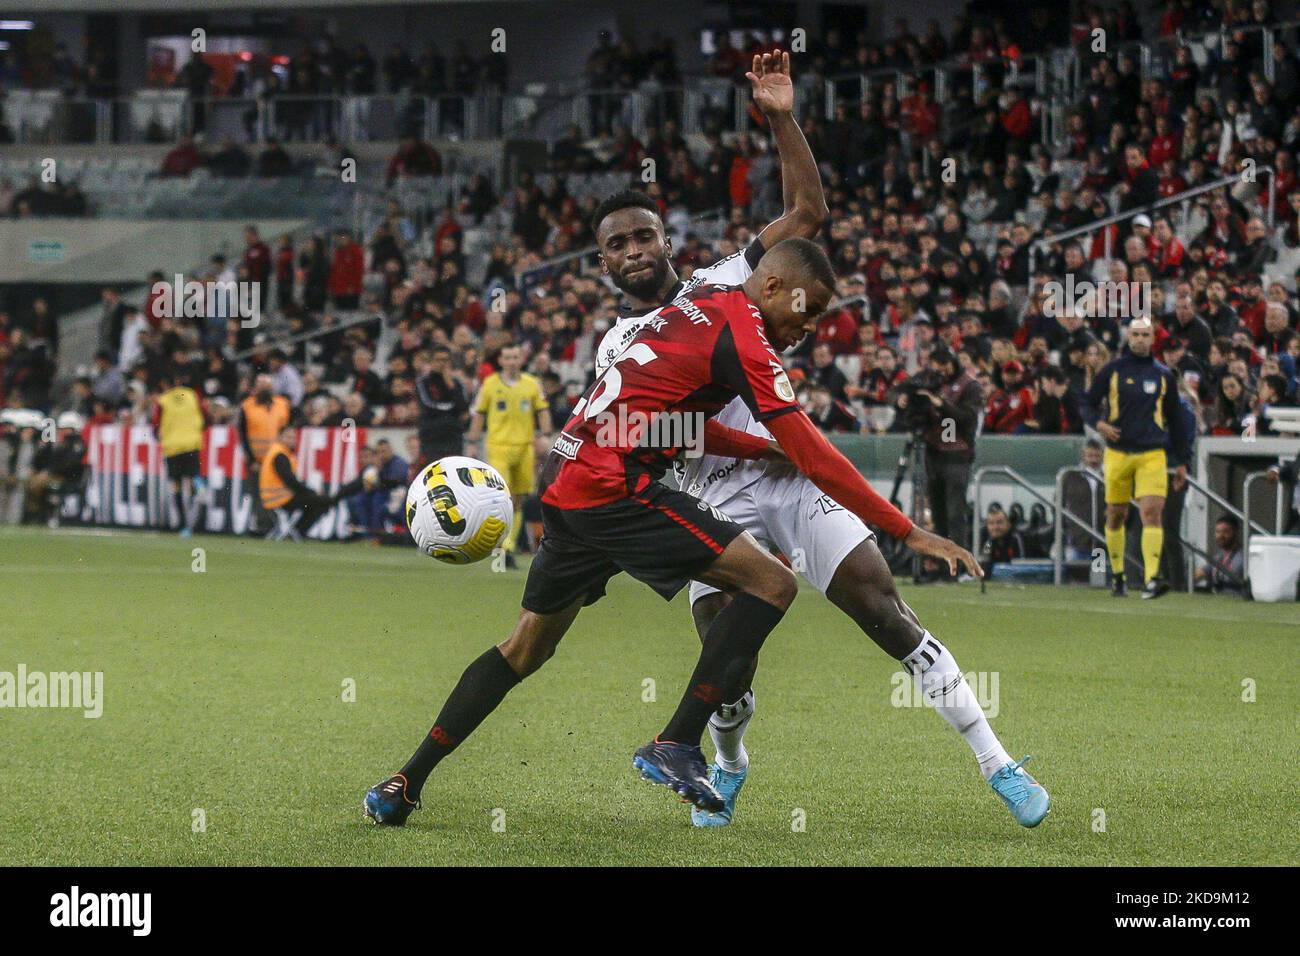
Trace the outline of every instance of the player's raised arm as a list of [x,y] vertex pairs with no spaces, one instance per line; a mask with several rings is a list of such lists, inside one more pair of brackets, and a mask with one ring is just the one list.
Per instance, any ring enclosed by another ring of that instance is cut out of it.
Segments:
[[745,74],[751,83],[754,102],[769,120],[780,163],[784,207],[782,216],[763,229],[759,237],[762,248],[769,249],[785,239],[793,237],[812,238],[819,233],[829,216],[819,170],[794,113],[794,88],[791,76],[789,52],[755,55],[751,72]]

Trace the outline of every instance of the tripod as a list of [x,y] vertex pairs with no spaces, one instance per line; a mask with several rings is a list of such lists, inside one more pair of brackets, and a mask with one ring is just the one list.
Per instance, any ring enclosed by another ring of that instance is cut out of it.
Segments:
[[[918,452],[924,441],[922,433],[915,429],[910,435],[899,457],[889,500],[896,507],[901,508],[899,493],[910,472],[911,488],[911,506],[909,516],[918,525],[928,505],[928,498],[922,478],[923,464]],[[888,562],[892,570],[899,569],[904,559],[905,544],[894,540]],[[920,555],[910,551],[911,574],[914,583],[919,584],[922,579],[922,565]]]

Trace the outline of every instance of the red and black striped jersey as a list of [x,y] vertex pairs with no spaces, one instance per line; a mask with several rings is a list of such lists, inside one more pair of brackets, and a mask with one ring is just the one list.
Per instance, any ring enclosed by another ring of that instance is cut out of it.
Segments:
[[792,412],[802,414],[786,372],[765,334],[762,314],[738,286],[704,285],[686,292],[658,311],[583,396],[552,448],[547,474],[554,476],[542,497],[546,503],[565,509],[589,508],[625,497],[662,476],[673,458],[710,417],[739,395],[759,422]]

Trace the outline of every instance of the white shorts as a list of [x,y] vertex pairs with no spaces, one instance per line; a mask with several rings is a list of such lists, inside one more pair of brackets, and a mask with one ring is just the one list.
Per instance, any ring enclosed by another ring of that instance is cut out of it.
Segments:
[[[764,547],[778,551],[786,557],[792,568],[824,594],[839,565],[848,554],[862,542],[874,538],[874,533],[855,515],[836,503],[804,476],[796,474],[782,477],[762,477],[717,507],[751,534]],[[698,581],[691,581],[689,595],[691,603],[719,589]]]

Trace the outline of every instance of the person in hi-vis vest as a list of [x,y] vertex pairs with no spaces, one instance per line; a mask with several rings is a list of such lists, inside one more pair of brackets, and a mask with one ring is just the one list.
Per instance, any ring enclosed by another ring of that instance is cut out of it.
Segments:
[[290,420],[292,410],[288,398],[273,393],[273,381],[270,375],[264,373],[256,376],[253,393],[240,404],[239,434],[246,458],[247,471],[254,502],[253,522],[257,526],[264,526],[267,520],[260,502],[258,487],[262,465],[267,451]]
[[304,534],[337,503],[337,497],[325,496],[309,488],[296,475],[297,462],[294,452],[298,437],[297,428],[291,424],[282,429],[277,439],[271,442],[264,455],[260,467],[258,490],[261,507],[267,512],[285,509],[290,513],[301,509],[302,513],[294,524],[294,531]]

